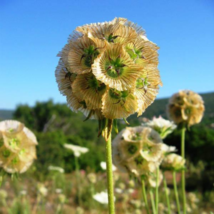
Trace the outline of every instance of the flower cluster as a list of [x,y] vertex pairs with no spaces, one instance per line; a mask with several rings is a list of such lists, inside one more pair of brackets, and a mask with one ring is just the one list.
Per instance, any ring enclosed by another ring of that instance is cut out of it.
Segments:
[[[156,171],[164,157],[166,151],[168,151],[165,144],[163,144],[162,140],[157,132],[150,128],[146,127],[138,126],[140,127],[129,128],[131,127],[125,129],[121,131],[113,141],[113,162],[121,171],[126,172],[133,174],[138,177],[144,177],[148,179],[148,183],[152,186],[154,186],[155,175]],[[160,174],[160,181],[162,176]]]
[[56,69],[55,74],[59,89],[62,94],[67,97],[67,102],[70,108],[74,111],[81,111],[89,118],[95,118],[101,120],[105,118],[111,120],[119,118],[125,118],[136,112],[141,115],[146,108],[153,102],[158,92],[158,88],[161,83],[159,72],[157,67],[158,61],[157,45],[148,40],[143,30],[138,26],[123,18],[116,18],[109,22],[91,24],[77,27],[62,50],[58,55],[60,58],[59,63]]
[[6,172],[11,173],[22,173],[26,171],[31,165],[36,157],[36,145],[38,144],[35,135],[27,128],[21,123],[17,121],[9,120],[5,120],[7,121],[0,122],[0,165]]
[[160,115],[158,118],[154,117],[153,120],[151,120],[142,124],[143,126],[147,126],[152,128],[159,133],[162,139],[163,139],[168,135],[173,132],[173,130],[177,127],[174,123],[174,122],[167,120],[163,119]]
[[76,145],[68,144],[64,144],[64,146],[65,148],[70,150],[73,151],[75,157],[79,157],[80,155],[88,152],[90,150],[88,148],[82,147]]
[[165,157],[161,165],[162,169],[166,170],[177,171],[183,170],[185,167],[185,159],[180,156],[181,155],[174,154],[170,154],[166,156]]
[[189,126],[196,124],[200,122],[203,116],[204,110],[204,103],[202,97],[196,93],[192,91],[188,90],[184,90],[175,94],[170,98],[168,106],[168,114],[171,119],[177,124],[185,124]]

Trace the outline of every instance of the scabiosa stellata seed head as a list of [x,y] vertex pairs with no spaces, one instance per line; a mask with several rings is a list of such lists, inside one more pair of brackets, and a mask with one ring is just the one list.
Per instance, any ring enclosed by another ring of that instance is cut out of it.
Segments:
[[180,155],[175,154],[171,153],[173,154],[166,155],[162,162],[161,167],[164,170],[175,171],[173,170],[178,171],[183,170],[185,167],[185,159],[180,156]]
[[77,27],[62,50],[58,55],[60,59],[55,72],[56,79],[60,91],[67,99],[68,106],[74,111],[80,111],[84,113],[87,118],[98,119],[100,129],[99,133],[107,138],[110,132],[114,119],[126,118],[136,112],[141,115],[144,111],[154,100],[158,92],[159,86],[161,83],[158,67],[158,46],[148,40],[142,28],[124,18],[115,18],[114,20],[107,22],[91,24]]
[[36,145],[38,144],[35,135],[27,128],[21,123],[17,121],[13,120],[8,120],[0,122],[0,165],[6,172],[11,173],[22,173],[26,171],[31,165],[36,157]]
[[113,141],[113,162],[121,171],[126,172],[133,174],[138,177],[142,176],[147,176],[151,173],[154,173],[159,166],[164,156],[164,153],[162,144],[163,144],[159,134],[152,129],[148,127],[144,127],[140,126],[141,127],[127,128],[120,132]]
[[198,123],[200,123],[201,120],[203,116],[204,110],[204,103],[202,97],[198,94],[192,91],[188,90],[182,90],[184,91],[180,91],[172,96],[169,101],[167,108],[168,116],[177,124],[184,124],[188,126],[188,127]]

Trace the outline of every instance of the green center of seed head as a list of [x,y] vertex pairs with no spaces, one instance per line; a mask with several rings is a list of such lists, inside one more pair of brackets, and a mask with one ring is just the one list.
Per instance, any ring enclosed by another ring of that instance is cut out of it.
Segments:
[[106,87],[104,83],[102,83],[96,79],[96,78],[94,75],[92,76],[91,77],[88,81],[89,87],[99,92],[105,89]]
[[1,148],[4,144],[3,138],[1,138],[0,141],[0,146]]
[[27,149],[23,149],[18,153],[21,155],[25,154],[26,150]]
[[11,152],[7,149],[6,149],[2,151],[2,154],[4,158],[8,158],[10,156]]
[[84,100],[79,102],[83,107],[84,108],[86,109],[87,107],[86,102]]
[[90,47],[84,49],[84,52],[82,56],[81,55],[81,60],[84,59],[84,63],[87,67],[91,67],[92,63],[93,65],[94,59],[96,59],[99,54],[98,48],[97,48],[92,45],[88,46]]
[[185,113],[186,115],[190,115],[192,110],[190,110],[192,109],[188,107],[186,108],[185,109]]
[[113,33],[109,34],[111,35],[105,36],[105,38],[109,43],[113,43],[116,41],[114,40],[118,38],[118,37],[116,34],[114,37]]
[[143,147],[143,152],[151,152],[152,146],[148,145],[149,144],[144,144]]
[[143,58],[142,52],[142,48],[138,49],[134,47],[133,48],[127,47],[126,46],[126,50],[129,55],[133,60],[141,58]]
[[142,138],[140,134],[141,133],[136,133],[132,136],[132,140],[137,140],[135,141],[142,140]]
[[143,164],[144,159],[140,156],[137,157],[133,160],[135,161],[137,165],[139,165]]
[[105,69],[108,75],[113,78],[116,78],[122,75],[124,71],[124,67],[126,66],[123,62],[120,57],[120,55],[115,59],[113,59],[109,57],[109,58],[106,63],[105,65]]
[[19,139],[15,138],[11,138],[13,139],[9,140],[9,145],[13,148],[17,147],[20,143]]
[[138,78],[136,82],[136,88],[138,89],[142,89],[146,88],[149,84],[148,79],[147,77],[144,78],[140,77],[142,78]]
[[137,152],[138,148],[137,146],[132,144],[128,144],[128,152],[131,154],[133,154]]
[[121,99],[125,100],[126,98],[129,94],[130,93],[126,90],[127,91],[119,91],[115,89],[110,89],[109,92],[110,97],[114,99],[118,99],[121,100]]
[[20,160],[16,157],[12,159],[12,164],[17,164],[19,161]]

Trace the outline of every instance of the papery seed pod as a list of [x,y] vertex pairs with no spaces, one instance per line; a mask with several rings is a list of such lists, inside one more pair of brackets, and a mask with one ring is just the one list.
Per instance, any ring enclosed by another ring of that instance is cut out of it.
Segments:
[[21,123],[17,121],[11,120],[8,120],[0,122],[0,164],[1,166],[6,172],[11,173],[22,173],[26,171],[31,165],[36,157],[36,145],[38,144],[35,135],[27,128]]
[[[159,86],[161,83],[158,67],[158,48],[155,44],[148,40],[142,28],[123,18],[116,18],[109,22],[91,24],[77,27],[62,50],[58,55],[60,58],[59,63],[55,72],[56,79],[60,92],[67,98],[68,106],[74,111],[81,111],[86,115],[87,119],[90,118],[98,119],[101,129],[99,133],[108,138],[113,119],[125,118],[136,112],[141,115],[145,110],[154,100],[158,92]],[[107,123],[104,119],[108,119]]]
[[180,156],[181,155],[173,154],[168,154],[170,155],[166,155],[162,162],[161,167],[163,170],[178,171],[183,170],[185,166],[185,159]]
[[158,133],[148,127],[138,127],[130,128],[130,127],[121,131],[116,137],[113,141],[113,162],[121,171],[126,172],[132,173],[137,176],[146,175],[150,173],[154,173],[161,162],[163,157],[164,152],[162,148],[162,141]]
[[97,179],[96,174],[94,173],[89,173],[87,176],[88,179],[90,183],[94,183],[92,184],[96,183]]
[[159,133],[162,139],[163,139],[168,135],[173,132],[173,130],[177,127],[174,123],[174,122],[167,120],[163,119],[160,115],[158,118],[155,117],[151,120],[142,124],[143,126],[147,126],[152,128]]
[[168,116],[177,124],[185,124],[189,126],[196,124],[200,122],[203,116],[204,110],[204,103],[202,97],[196,93],[192,91],[188,90],[183,90],[173,95],[170,99],[167,108]]

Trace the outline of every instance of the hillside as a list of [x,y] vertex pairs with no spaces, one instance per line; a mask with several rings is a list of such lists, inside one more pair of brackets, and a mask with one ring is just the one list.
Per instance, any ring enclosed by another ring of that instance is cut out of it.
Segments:
[[12,119],[13,111],[11,110],[6,110],[2,109],[1,111],[0,109],[0,120],[11,119]]
[[[147,108],[143,115],[140,117],[146,117],[150,119],[154,116],[157,116],[162,115],[162,117],[167,118],[166,113],[166,106],[168,102],[168,98],[163,98],[165,99],[159,99],[155,100],[153,104]],[[203,98],[205,105],[205,113],[202,122],[203,123],[207,125],[208,124],[214,123],[214,92],[210,92],[212,93],[208,93],[200,94]],[[11,119],[12,119],[13,111],[11,110],[0,110],[0,120]],[[137,116],[135,115],[132,116],[128,119],[131,120],[135,120],[134,121],[138,120]]]

